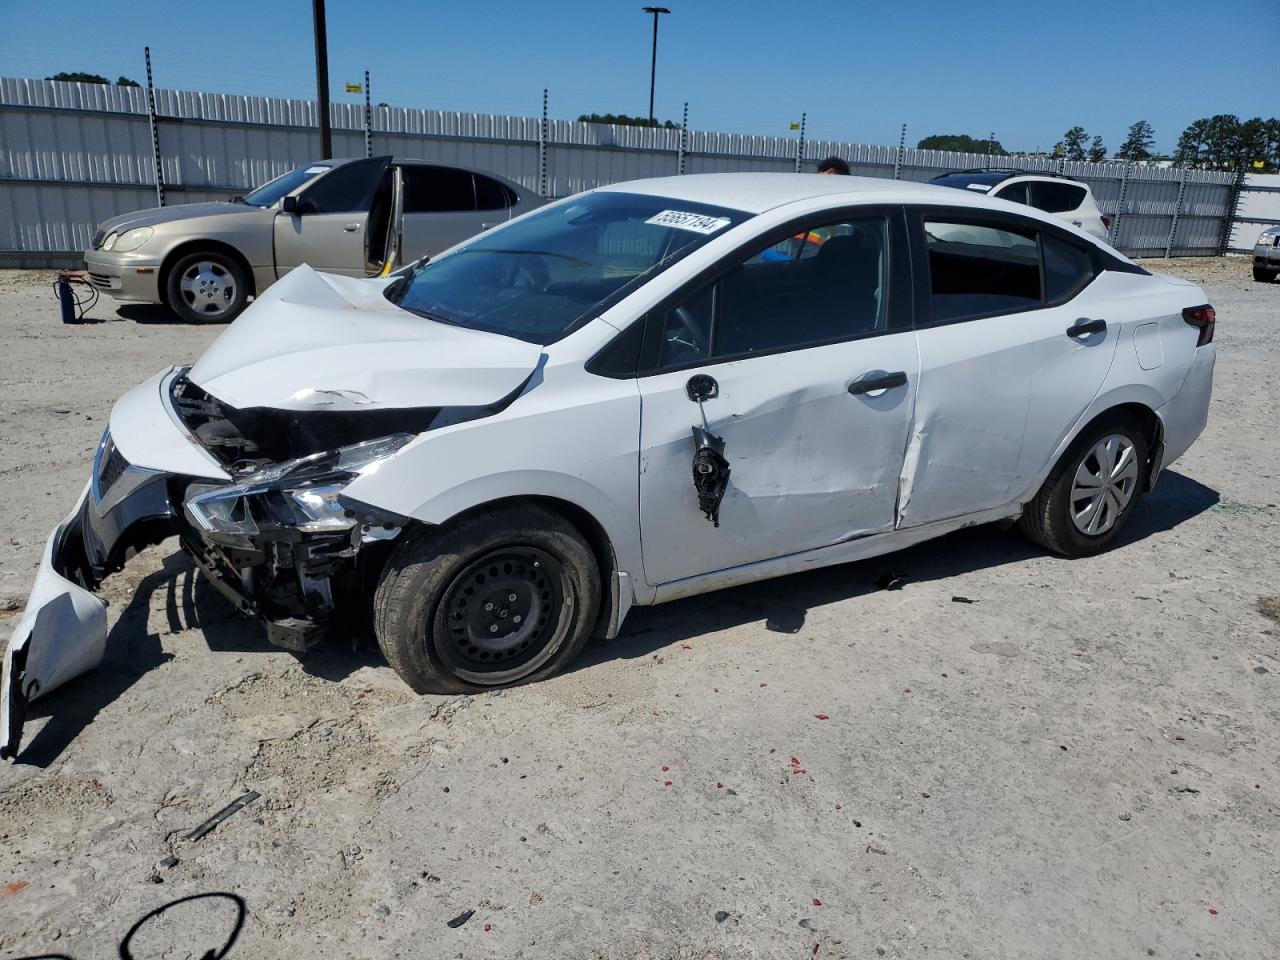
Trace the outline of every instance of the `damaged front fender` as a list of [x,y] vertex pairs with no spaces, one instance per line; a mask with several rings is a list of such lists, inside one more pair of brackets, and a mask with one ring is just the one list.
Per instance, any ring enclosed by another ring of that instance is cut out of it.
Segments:
[[83,513],[90,493],[87,486],[74,511],[54,530],[48,540],[27,606],[10,640],[4,659],[2,684],[0,688],[0,758],[11,759],[17,754],[28,703],[98,665],[104,657],[107,633],[106,603],[83,586],[93,575],[81,550],[67,545],[83,543]]

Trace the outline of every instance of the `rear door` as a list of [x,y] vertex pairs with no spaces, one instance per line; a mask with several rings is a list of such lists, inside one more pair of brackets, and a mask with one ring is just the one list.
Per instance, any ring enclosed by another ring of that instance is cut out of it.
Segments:
[[[640,500],[644,569],[649,583],[662,584],[893,529],[897,488],[917,380],[917,351],[910,323],[910,281],[901,211],[859,211],[794,225],[648,315],[647,369],[639,380],[642,399]],[[730,476],[715,526],[703,514],[693,485],[694,427],[704,425],[724,441]],[[710,377],[715,394],[700,406],[688,396],[690,380]]]
[[452,167],[422,164],[403,164],[402,169],[403,187],[402,237],[404,263],[425,256],[432,256],[478,233],[493,220],[506,220],[505,212],[494,217],[491,211],[478,209],[476,179],[471,171]]
[[922,305],[919,334],[921,370],[915,421],[904,473],[900,525],[913,526],[1006,506],[1021,494],[1060,440],[1098,394],[1113,361],[1120,329],[1108,322],[1105,303],[1086,294],[1096,271],[1087,243],[1021,218],[953,208],[916,212],[911,216]]
[[384,183],[388,175],[389,156],[343,163],[316,180],[298,196],[296,212],[278,212],[274,222],[274,243],[277,278],[295,267],[305,262],[314,269],[362,278],[367,272],[370,208]]

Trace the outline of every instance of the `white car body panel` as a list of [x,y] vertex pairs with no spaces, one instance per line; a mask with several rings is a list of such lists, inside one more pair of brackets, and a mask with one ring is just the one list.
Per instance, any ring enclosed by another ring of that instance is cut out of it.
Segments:
[[510,338],[429,321],[393,306],[381,295],[386,282],[349,280],[326,277],[305,266],[295,269],[250,306],[206,352],[190,371],[192,381],[234,407],[270,407],[287,410],[350,410],[428,406],[478,406],[493,403],[513,391],[534,371],[543,348]]
[[[1214,361],[1213,345],[1199,346],[1181,310],[1204,302],[1204,292],[1183,281],[1111,268],[1063,305],[937,326],[914,326],[873,336],[632,377],[591,374],[586,363],[653,308],[753,238],[800,216],[856,206],[917,204],[1008,213],[1053,225],[1101,247],[1114,264],[1128,261],[1083,232],[1025,206],[940,187],[839,177],[746,174],[691,176],[618,185],[607,189],[728,207],[757,214],[717,235],[568,335],[545,346],[438,322],[404,311],[383,297],[387,281],[324,276],[301,266],[257,300],[189,370],[188,379],[218,401],[238,410],[261,408],[299,415],[459,408],[465,415],[441,419],[344,485],[343,498],[408,524],[445,524],[494,501],[536,497],[597,528],[609,554],[607,634],[616,633],[632,604],[654,603],[814,567],[875,556],[967,526],[1016,516],[1079,432],[1105,411],[1128,404],[1152,410],[1162,426],[1162,467],[1183,453],[1206,424]],[[152,498],[125,520],[163,520],[182,511],[161,482],[170,477],[229,485],[231,476],[182,423],[170,390],[181,371],[170,368],[123,395],[111,413],[110,435],[130,481],[104,497],[97,485],[107,466],[103,450],[81,502],[51,537],[27,608],[5,658],[1,748],[13,756],[26,700],[47,692],[100,661],[106,634],[104,605],[94,594],[63,576],[56,552],[70,524],[91,522],[114,536],[135,489]],[[703,404],[708,429],[726,439],[731,475],[718,529],[702,517],[691,481],[692,429],[703,417],[683,388],[698,371],[715,376],[721,393]],[[907,384],[875,395],[850,395],[848,385],[864,376],[904,371]],[[1083,318],[1106,320],[1106,332],[1071,338],[1065,330]]]

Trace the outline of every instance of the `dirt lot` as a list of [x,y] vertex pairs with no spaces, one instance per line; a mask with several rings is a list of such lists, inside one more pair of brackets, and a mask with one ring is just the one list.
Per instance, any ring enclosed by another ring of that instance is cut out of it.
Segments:
[[[1154,262],[1202,282],[1219,311],[1217,379],[1209,430],[1143,504],[1119,549],[1075,563],[1045,556],[1013,535],[985,527],[883,558],[633,613],[621,638],[591,648],[572,673],[539,685],[472,698],[415,698],[372,649],[332,649],[303,661],[270,647],[166,545],[147,552],[106,585],[112,627],[105,667],[38,703],[18,763],[0,768],[0,953],[108,957],[138,917],[174,898],[220,890],[243,897],[248,914],[232,957],[1092,957],[1274,958],[1280,930],[1280,668],[1277,609],[1258,598],[1280,594],[1279,286],[1249,282],[1247,260]],[[97,306],[92,324],[62,326],[44,274],[0,273],[1,610],[21,605],[46,534],[76,499],[113,398],[163,365],[197,355],[219,330],[179,325],[157,311]],[[189,902],[142,928],[135,956],[198,957],[232,932],[235,909],[224,899]],[[262,796],[196,843],[180,837],[247,788]],[[872,587],[886,568],[914,578],[900,593]],[[17,622],[12,608],[0,613],[0,637]]]

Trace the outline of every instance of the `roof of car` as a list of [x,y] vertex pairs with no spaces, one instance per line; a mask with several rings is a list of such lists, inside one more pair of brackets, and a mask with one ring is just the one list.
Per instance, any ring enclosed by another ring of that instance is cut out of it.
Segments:
[[678,176],[631,181],[604,186],[600,190],[659,196],[739,210],[758,214],[782,205],[819,197],[849,195],[852,202],[865,202],[874,199],[926,202],[941,199],[941,188],[926,184],[866,177],[810,174],[763,173],[717,173]]
[[930,183],[948,187],[969,188],[974,184],[989,188],[1014,178],[1046,178],[1076,183],[1080,182],[1068,176],[1051,171],[1009,169],[991,169],[985,168],[950,171],[931,178]]

